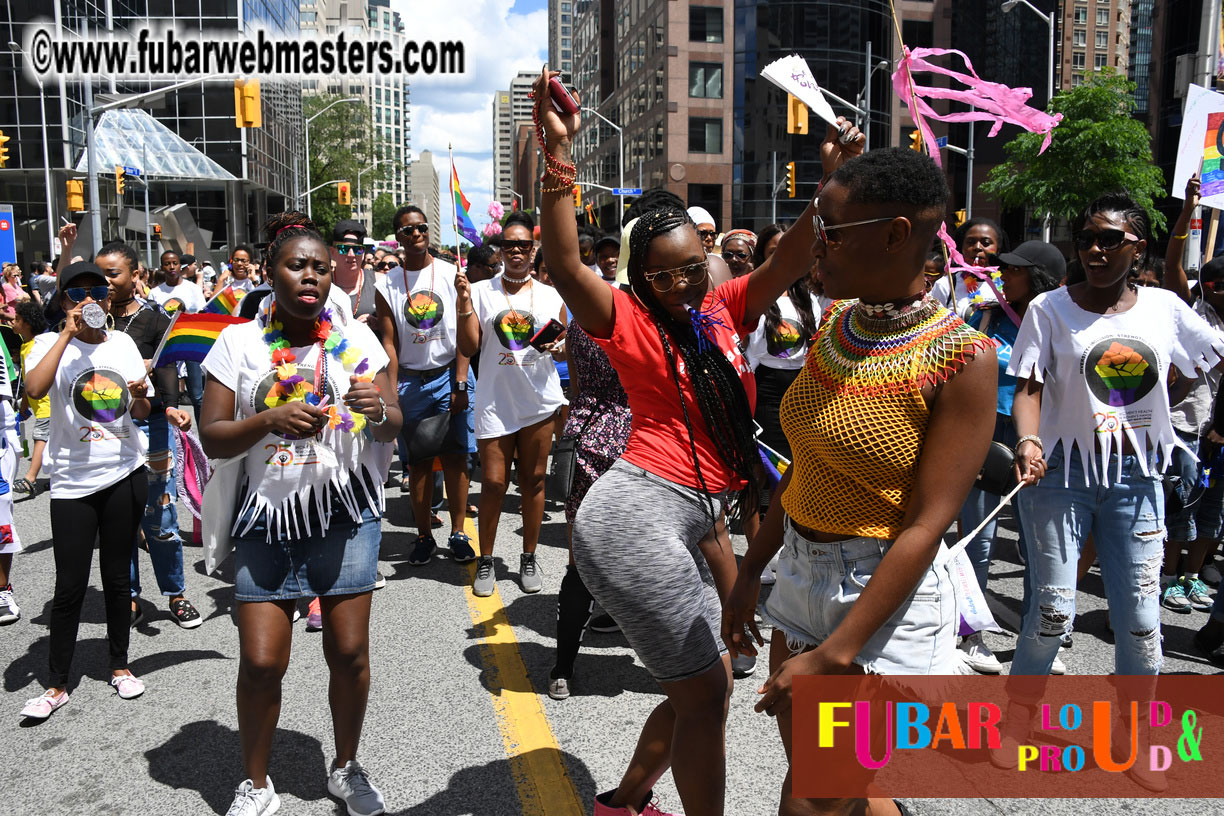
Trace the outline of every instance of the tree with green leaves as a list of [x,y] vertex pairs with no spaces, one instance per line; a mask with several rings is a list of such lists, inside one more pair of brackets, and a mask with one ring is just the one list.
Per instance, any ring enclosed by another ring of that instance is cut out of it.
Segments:
[[1148,212],[1154,230],[1164,230],[1167,223],[1153,201],[1166,196],[1163,174],[1153,162],[1150,136],[1143,123],[1131,117],[1136,85],[1110,67],[1087,74],[1082,85],[1056,94],[1046,111],[1063,114],[1063,119],[1054,131],[1052,143],[1044,153],[1039,153],[1044,136],[1023,132],[1004,145],[1007,161],[993,168],[979,190],[1007,207],[1033,206],[1039,214],[1049,213],[1055,218],[1073,219],[1101,193],[1123,189]]
[[385,192],[378,195],[372,205],[372,230],[371,237],[377,240],[382,240],[388,236],[393,235],[394,231],[393,219],[397,206],[391,193]]
[[[331,181],[349,181],[353,205],[343,206],[338,203],[337,186],[333,184],[322,187],[311,195],[313,220],[325,235],[329,235],[334,224],[340,220],[352,218],[357,203],[357,175],[375,162],[376,154],[370,108],[364,103],[337,104],[327,110],[328,106],[346,97],[334,94],[307,95],[303,99],[303,114],[306,119],[324,110],[310,125],[310,169],[312,186]],[[363,188],[369,190],[372,182],[379,181],[384,164],[362,175]]]

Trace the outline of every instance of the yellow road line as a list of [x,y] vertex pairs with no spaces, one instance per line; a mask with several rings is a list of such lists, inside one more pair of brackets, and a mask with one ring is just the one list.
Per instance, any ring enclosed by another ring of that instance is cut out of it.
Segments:
[[[464,590],[472,623],[480,633],[479,646],[487,683],[524,816],[582,816],[586,812],[563,762],[559,747],[539,697],[534,691],[498,590],[485,599],[472,595],[470,583],[475,574],[475,563],[468,566],[469,584]],[[477,532],[470,517],[464,527],[475,545]]]

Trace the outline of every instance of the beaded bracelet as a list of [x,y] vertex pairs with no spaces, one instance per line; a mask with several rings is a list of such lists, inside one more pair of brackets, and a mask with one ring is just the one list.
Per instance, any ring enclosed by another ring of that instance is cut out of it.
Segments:
[[1030,434],[1023,436],[1018,440],[1014,449],[1017,454],[1021,445],[1026,442],[1033,442],[1044,454],[1044,444],[1039,436]]
[[[562,162],[554,157],[548,150],[539,111],[538,101],[533,107],[532,113],[538,142],[544,157],[546,169],[545,177],[550,174],[566,185],[572,185],[576,175],[576,166]],[[534,100],[534,92],[528,96]]]

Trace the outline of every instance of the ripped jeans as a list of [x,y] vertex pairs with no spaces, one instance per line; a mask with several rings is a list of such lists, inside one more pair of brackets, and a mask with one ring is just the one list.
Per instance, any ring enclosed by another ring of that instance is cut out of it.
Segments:
[[[1119,675],[1158,675],[1162,662],[1159,595],[1159,578],[1164,546],[1164,496],[1158,470],[1153,464],[1145,477],[1135,456],[1123,456],[1122,478],[1105,487],[1090,475],[1088,485],[1078,451],[1066,458],[1060,447],[1049,457],[1047,475],[1038,485],[1021,490],[1016,499],[1024,535],[1033,598],[1024,618],[1010,673],[1014,675],[1048,675],[1064,633],[1071,632],[1075,614],[1077,563],[1088,533],[1093,533],[1115,637],[1115,673]],[[1116,459],[1111,465],[1111,481],[1116,474]]]
[[[177,494],[173,468],[173,452],[169,435],[170,431],[164,410],[154,410],[145,421],[137,421],[138,427],[147,437],[149,451],[147,469],[148,490],[145,510],[141,523],[157,583],[162,594],[167,597],[182,595],[185,589],[182,542],[177,519]],[[131,568],[131,595],[136,598],[141,592],[139,573],[139,548],[137,542],[133,541]],[[168,502],[163,505],[162,498],[168,496]]]

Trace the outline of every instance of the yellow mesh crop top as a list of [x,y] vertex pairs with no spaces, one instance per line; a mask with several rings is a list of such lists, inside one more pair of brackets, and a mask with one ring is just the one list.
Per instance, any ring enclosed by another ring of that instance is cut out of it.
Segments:
[[993,343],[929,297],[895,317],[871,317],[854,301],[837,301],[830,308],[814,338],[804,366],[782,401],[779,420],[793,451],[793,475],[782,500],[783,508],[796,523],[824,533],[893,539],[900,533],[930,415],[921,394],[922,387],[949,379],[967,359]]

